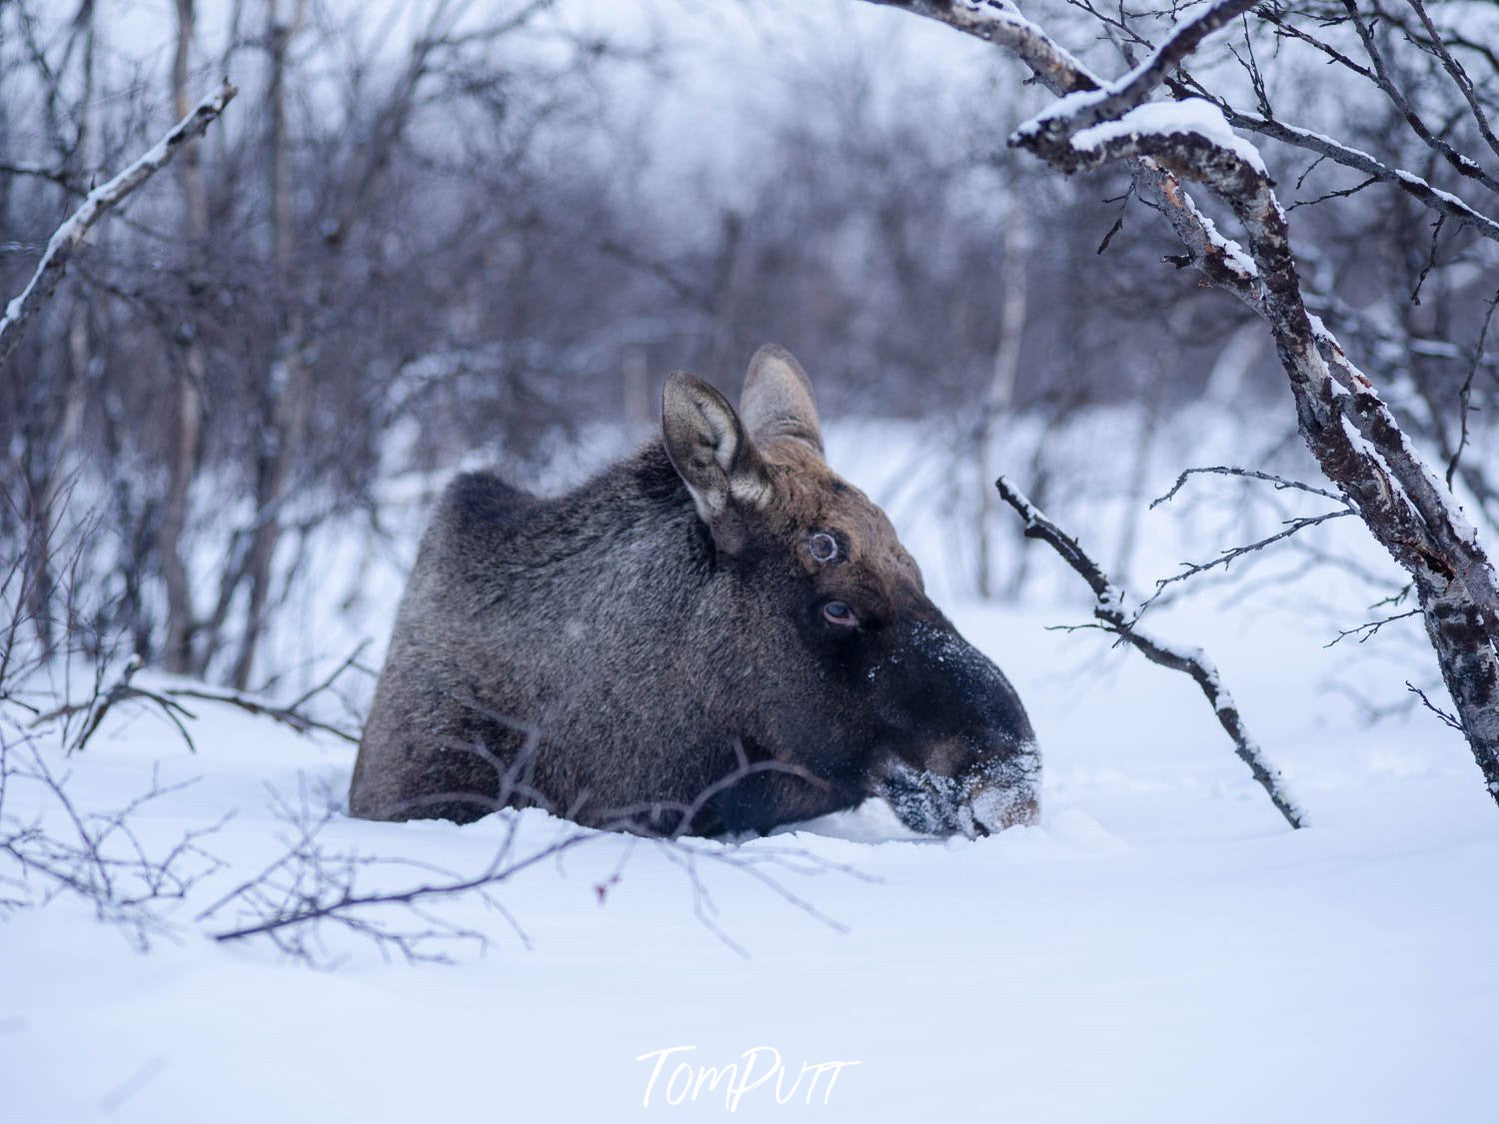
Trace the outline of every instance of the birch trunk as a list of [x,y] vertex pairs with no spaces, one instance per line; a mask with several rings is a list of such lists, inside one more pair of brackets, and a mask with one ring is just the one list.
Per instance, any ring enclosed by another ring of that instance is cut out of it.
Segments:
[[[176,375],[174,390],[174,440],[158,538],[167,603],[167,632],[163,657],[164,667],[175,674],[202,673],[192,654],[196,617],[183,541],[189,509],[191,488],[198,469],[202,420],[201,390],[206,366],[196,318],[191,316],[181,329],[182,364]],[[182,148],[177,169],[183,200],[182,230],[188,250],[189,279],[200,269],[208,230],[207,206],[201,168],[199,143],[193,139]],[[195,29],[195,0],[176,0],[177,32],[172,73],[173,108],[180,119],[188,110],[192,43]]]
[[1027,313],[1028,289],[1024,271],[1030,244],[1026,224],[1015,199],[1012,185],[1002,232],[1002,251],[1005,265],[999,303],[999,335],[991,377],[983,404],[979,432],[979,489],[977,583],[979,596],[989,600],[995,596],[992,552],[996,506],[992,481],[998,474],[1000,424],[1013,412],[1023,331]]
[[282,533],[292,467],[302,447],[308,412],[309,374],[302,358],[302,325],[293,296],[292,248],[295,234],[286,103],[286,72],[288,51],[305,11],[305,2],[298,0],[294,13],[285,23],[279,17],[279,4],[273,2],[269,7],[267,40],[270,54],[268,101],[271,121],[268,134],[271,274],[274,290],[287,307],[271,364],[265,376],[265,406],[258,450],[256,522],[252,532],[246,571],[249,586],[241,645],[232,678],[236,689],[248,689],[264,627],[274,575],[274,558]]

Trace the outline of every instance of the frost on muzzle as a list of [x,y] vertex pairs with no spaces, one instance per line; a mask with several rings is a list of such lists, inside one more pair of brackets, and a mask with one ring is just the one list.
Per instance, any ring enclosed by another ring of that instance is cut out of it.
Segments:
[[1017,747],[1004,759],[993,759],[960,776],[945,775],[898,760],[891,763],[881,781],[877,794],[888,802],[901,822],[913,831],[938,836],[962,835],[970,839],[993,834],[1012,826],[1038,823],[1041,772],[1039,751],[1033,739]]

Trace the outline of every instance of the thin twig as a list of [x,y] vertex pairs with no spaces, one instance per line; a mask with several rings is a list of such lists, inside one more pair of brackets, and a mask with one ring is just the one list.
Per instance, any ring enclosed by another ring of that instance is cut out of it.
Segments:
[[1348,637],[1355,637],[1360,644],[1364,643],[1386,626],[1397,621],[1422,615],[1422,610],[1418,608],[1359,625],[1352,629],[1340,630],[1337,636],[1323,646],[1328,649]]
[[1167,492],[1151,501],[1149,507],[1153,509],[1175,497],[1190,477],[1205,474],[1227,475],[1271,483],[1276,490],[1298,490],[1346,504],[1345,498],[1337,492],[1263,471],[1231,466],[1218,465],[1188,468],[1179,475],[1176,481]]
[[1235,754],[1246,764],[1279,813],[1295,829],[1305,825],[1305,814],[1287,791],[1283,776],[1266,761],[1257,743],[1250,737],[1236,704],[1223,684],[1219,672],[1201,649],[1178,649],[1140,630],[1126,610],[1126,597],[1122,589],[1115,585],[1072,536],[1066,534],[1003,476],[995,482],[999,494],[1025,520],[1025,536],[1047,542],[1088,585],[1095,597],[1094,615],[1102,627],[1137,649],[1152,662],[1185,673],[1197,683],[1234,746]]
[[1450,728],[1464,734],[1466,733],[1462,724],[1456,716],[1434,704],[1423,690],[1417,687],[1409,681],[1405,681],[1407,689],[1418,696],[1423,706],[1434,714],[1446,725]]
[[1229,567],[1234,561],[1292,537],[1302,531],[1334,519],[1352,516],[1357,513],[1349,507],[1306,517],[1297,517],[1283,521],[1282,530],[1253,542],[1225,549],[1210,561],[1198,563],[1183,563],[1182,568],[1178,573],[1157,580],[1155,593],[1145,603],[1146,607],[1154,602],[1167,587],[1203,573],[1216,569]]
[[1471,407],[1471,397],[1473,382],[1482,362],[1488,333],[1499,301],[1499,291],[1495,291],[1494,297],[1489,301],[1467,372],[1459,393],[1460,415],[1460,427],[1459,440],[1446,469],[1445,478],[1448,489],[1452,488],[1453,480],[1469,438],[1468,420]]

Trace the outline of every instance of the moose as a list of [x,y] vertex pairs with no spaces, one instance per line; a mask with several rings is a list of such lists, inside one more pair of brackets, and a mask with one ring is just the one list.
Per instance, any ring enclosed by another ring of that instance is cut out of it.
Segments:
[[402,600],[353,773],[350,814],[376,820],[438,818],[468,823],[506,806],[541,806],[581,824],[670,836],[760,833],[883,797],[906,827],[925,834],[981,836],[1037,817],[1040,761],[1030,722],[1012,686],[993,663],[963,639],[925,594],[920,571],[879,507],[828,468],[811,383],[790,352],[767,344],[751,360],[737,413],[720,391],[692,374],[672,373],[664,384],[660,437],[566,495],[539,499],[486,472],[461,475],[448,486],[432,516]]

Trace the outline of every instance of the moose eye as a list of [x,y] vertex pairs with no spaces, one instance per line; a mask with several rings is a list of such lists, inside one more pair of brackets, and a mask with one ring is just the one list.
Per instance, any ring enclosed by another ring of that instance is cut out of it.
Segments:
[[855,626],[859,623],[856,615],[846,603],[834,600],[826,602],[823,606],[822,613],[825,620],[832,624],[845,627]]

